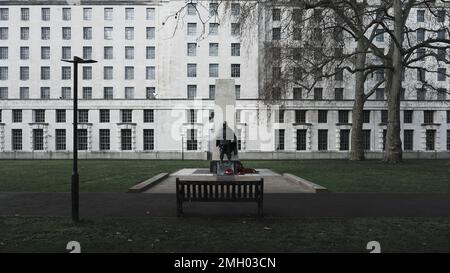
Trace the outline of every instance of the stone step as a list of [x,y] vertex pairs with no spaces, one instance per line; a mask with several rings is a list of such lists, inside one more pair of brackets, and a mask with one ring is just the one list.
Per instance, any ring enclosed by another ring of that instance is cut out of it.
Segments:
[[139,193],[143,192],[156,185],[166,178],[170,174],[166,173],[161,173],[136,185],[132,187],[128,190],[128,193]]

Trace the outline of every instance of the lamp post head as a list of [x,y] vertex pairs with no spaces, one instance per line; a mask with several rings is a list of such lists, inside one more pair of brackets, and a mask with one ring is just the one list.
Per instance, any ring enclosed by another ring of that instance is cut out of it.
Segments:
[[71,63],[97,63],[97,61],[96,60],[88,59],[86,60],[81,58],[77,56],[74,56],[73,60],[66,60],[62,59],[61,61]]

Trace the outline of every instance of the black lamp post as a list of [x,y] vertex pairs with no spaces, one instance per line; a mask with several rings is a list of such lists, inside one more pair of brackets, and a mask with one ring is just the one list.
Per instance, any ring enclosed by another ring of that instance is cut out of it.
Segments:
[[71,180],[71,187],[72,219],[76,223],[79,219],[79,185],[78,162],[78,64],[81,63],[82,64],[95,63],[98,61],[92,60],[85,60],[79,57],[74,56],[73,60],[61,60],[64,62],[72,63],[74,72],[73,73],[74,78],[73,81],[73,145],[73,170]]

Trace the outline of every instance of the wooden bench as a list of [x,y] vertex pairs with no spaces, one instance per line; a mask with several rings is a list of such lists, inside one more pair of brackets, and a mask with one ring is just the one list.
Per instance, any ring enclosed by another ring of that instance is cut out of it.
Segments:
[[263,217],[263,188],[264,180],[263,178],[257,179],[250,179],[234,181],[212,181],[190,180],[183,180],[179,178],[176,178],[176,190],[177,216],[179,217],[183,215],[183,202],[256,202],[258,206],[258,216]]

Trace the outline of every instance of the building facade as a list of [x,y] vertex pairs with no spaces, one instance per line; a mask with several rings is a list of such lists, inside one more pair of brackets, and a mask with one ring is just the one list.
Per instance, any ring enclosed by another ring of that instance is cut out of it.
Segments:
[[[280,21],[276,9],[264,12],[263,24],[250,25],[243,36],[239,20],[241,13],[239,0],[226,9],[213,1],[195,1],[196,5],[186,5],[185,1],[90,1],[36,1],[35,5],[26,1],[0,1],[0,158],[70,158],[72,149],[72,129],[73,67],[62,61],[76,56],[99,61],[95,64],[79,65],[79,148],[82,158],[171,158],[206,159],[213,148],[210,143],[214,134],[213,119],[215,80],[221,78],[235,79],[237,135],[242,158],[347,158],[350,146],[351,112],[353,101],[351,77],[318,86],[310,94],[293,85],[291,96],[283,101],[283,107],[268,107],[259,97],[264,68],[261,64],[263,42],[272,39]],[[415,86],[406,86],[402,106],[402,135],[406,157],[435,158],[449,157],[450,143],[450,114],[448,97],[439,93],[417,94]],[[385,98],[381,88],[366,105],[364,132],[365,146],[369,157],[382,157],[387,115]],[[438,78],[443,88],[448,88],[448,78]]]

